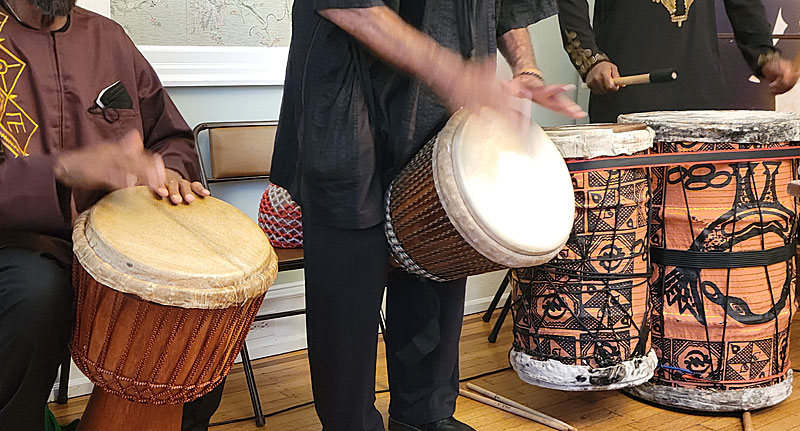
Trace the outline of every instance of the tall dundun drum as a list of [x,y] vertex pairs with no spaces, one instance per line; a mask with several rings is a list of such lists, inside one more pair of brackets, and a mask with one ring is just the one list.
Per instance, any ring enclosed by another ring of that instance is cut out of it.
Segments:
[[142,430],[179,430],[183,404],[209,392],[225,377],[240,349],[265,293],[277,274],[277,260],[268,240],[256,223],[230,205],[211,197],[198,199],[190,205],[175,205],[157,198],[146,188],[138,187],[112,192],[79,217],[73,231],[75,258],[74,273],[76,319],[70,348],[75,364],[96,384],[81,422],[81,430],[137,429]]
[[478,115],[462,110],[453,115],[442,130],[420,151],[395,179],[387,191],[385,231],[394,257],[408,272],[438,281],[447,281],[509,267],[523,267],[544,263],[557,254],[568,238],[574,209],[571,181],[565,164],[557,149],[538,126],[531,125],[529,135],[522,137],[497,113],[485,109]]
[[650,271],[648,234],[650,193],[648,168],[634,166],[607,168],[609,161],[617,162],[626,155],[647,153],[653,145],[654,132],[643,125],[588,125],[544,129],[565,157],[572,176],[576,211],[571,235],[566,245],[552,261],[540,266],[513,270],[511,276],[514,324],[514,341],[509,360],[522,380],[535,385],[562,390],[610,390],[644,383],[652,377],[657,361],[650,346],[648,300]]
[[753,410],[777,404],[789,396],[792,389],[792,374],[788,355],[790,323],[794,313],[795,259],[797,209],[794,199],[787,194],[787,185],[796,175],[800,126],[800,118],[795,114],[753,111],[699,111],[691,112],[656,112],[620,116],[620,122],[646,123],[656,131],[655,151],[669,163],[664,167],[653,168],[652,255],[654,266],[652,289],[652,341],[659,358],[659,368],[651,382],[629,390],[634,395],[662,405],[705,411]]

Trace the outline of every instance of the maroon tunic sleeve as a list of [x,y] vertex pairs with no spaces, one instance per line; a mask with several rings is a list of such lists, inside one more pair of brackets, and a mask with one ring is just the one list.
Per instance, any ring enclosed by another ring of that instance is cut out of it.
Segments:
[[0,166],[0,230],[20,230],[45,233],[52,233],[58,230],[68,228],[69,224],[67,213],[68,207],[66,200],[67,193],[56,184],[54,169],[54,157],[50,155],[32,155],[27,157],[7,158]]
[[137,89],[144,136],[144,144],[146,148],[161,155],[167,168],[177,171],[186,179],[196,181],[200,179],[198,159],[194,146],[193,133],[170,98],[152,67],[131,42],[131,49],[137,76]]

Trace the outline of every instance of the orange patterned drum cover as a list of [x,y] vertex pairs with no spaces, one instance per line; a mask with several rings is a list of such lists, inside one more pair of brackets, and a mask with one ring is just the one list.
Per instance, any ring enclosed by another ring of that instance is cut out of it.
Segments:
[[[655,355],[651,350],[647,327],[649,278],[649,169],[641,167],[571,172],[576,209],[572,233],[566,245],[552,261],[540,266],[512,270],[511,281],[513,295],[514,341],[511,362],[520,377],[528,383],[560,390],[609,390],[643,383],[651,378],[656,362]],[[566,157],[573,157],[599,150],[610,156],[646,152],[652,144],[653,132],[645,127],[588,125],[584,126],[544,129]],[[583,148],[583,141],[589,144],[588,150]]]
[[657,132],[654,153],[686,153],[763,150],[764,156],[742,161],[690,163],[653,168],[652,253],[654,271],[652,286],[652,342],[659,359],[659,367],[650,383],[630,390],[633,394],[660,404],[697,410],[718,411],[751,410],[777,404],[791,394],[791,372],[788,354],[790,322],[795,311],[796,202],[786,192],[788,182],[796,177],[797,159],[771,157],[775,152],[797,145],[800,121],[796,116],[762,112],[704,112],[691,113],[654,113],[623,116],[620,121],[649,123]]

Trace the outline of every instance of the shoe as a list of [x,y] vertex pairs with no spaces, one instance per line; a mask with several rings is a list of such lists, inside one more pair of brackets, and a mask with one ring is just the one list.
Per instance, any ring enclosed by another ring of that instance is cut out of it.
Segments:
[[390,431],[477,431],[468,425],[461,422],[452,417],[422,425],[410,425],[395,420],[390,417],[388,427]]

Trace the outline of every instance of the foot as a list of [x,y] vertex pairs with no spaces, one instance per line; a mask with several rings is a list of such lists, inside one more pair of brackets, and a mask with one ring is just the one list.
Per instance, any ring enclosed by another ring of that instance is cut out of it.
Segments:
[[475,431],[475,429],[451,417],[441,420],[422,425],[411,425],[400,422],[389,417],[389,431]]

